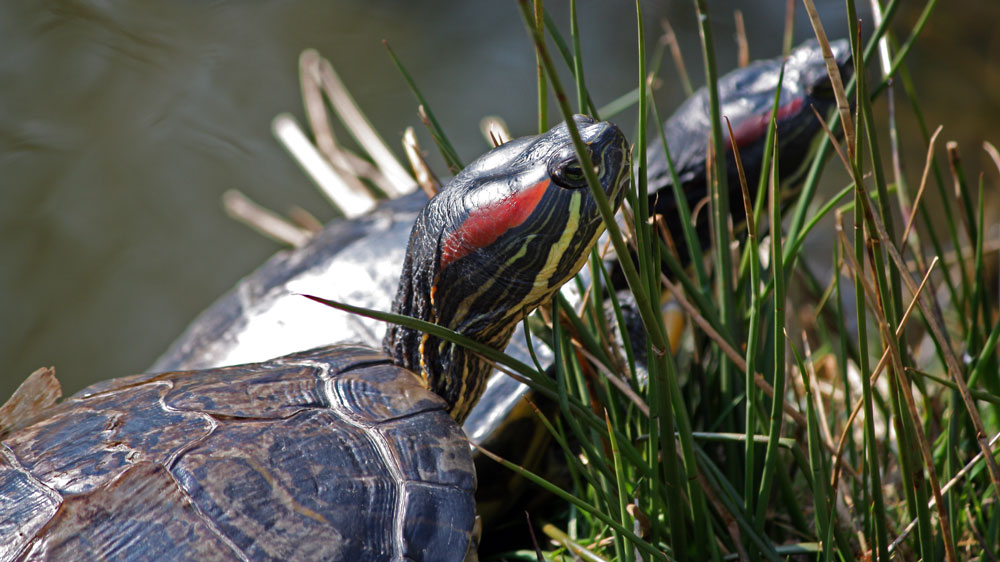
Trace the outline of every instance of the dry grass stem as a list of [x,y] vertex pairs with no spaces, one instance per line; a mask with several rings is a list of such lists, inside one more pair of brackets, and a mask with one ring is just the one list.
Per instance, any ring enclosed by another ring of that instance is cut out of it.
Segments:
[[663,33],[662,39],[667,45],[669,49],[683,88],[686,96],[691,96],[694,92],[691,82],[676,35],[669,21],[665,17],[661,22]]
[[266,237],[295,248],[301,247],[312,238],[313,232],[299,227],[283,218],[278,214],[259,205],[241,192],[235,189],[228,189],[222,196],[224,209],[230,217],[250,227]]
[[439,191],[441,184],[424,158],[424,154],[419,145],[413,127],[407,127],[404,133],[403,140],[404,149],[410,164],[415,174],[417,182],[426,195],[430,198],[434,196]]
[[735,36],[737,47],[737,58],[739,67],[744,68],[748,66],[750,62],[749,50],[745,25],[742,11],[738,9],[734,11],[734,18],[736,31]]
[[385,186],[380,186],[390,198],[395,198],[413,191],[417,188],[417,183],[404,169],[362,113],[329,62],[323,58],[319,65],[321,86],[332,106],[350,133],[372,159],[388,180]]
[[928,148],[925,160],[925,164],[921,178],[921,182],[911,208],[900,244],[904,252],[907,245],[907,240],[915,219],[927,182],[928,177],[933,161],[933,154],[934,148],[937,138],[943,128],[940,124],[931,137]]
[[326,196],[333,206],[349,218],[360,216],[375,207],[375,201],[371,196],[359,193],[351,189],[340,175],[314,146],[290,114],[279,114],[272,122],[272,131],[306,173],[320,189],[321,193]]
[[497,116],[486,116],[479,122],[480,131],[486,139],[493,147],[497,147],[509,142],[512,138],[506,123],[503,119]]

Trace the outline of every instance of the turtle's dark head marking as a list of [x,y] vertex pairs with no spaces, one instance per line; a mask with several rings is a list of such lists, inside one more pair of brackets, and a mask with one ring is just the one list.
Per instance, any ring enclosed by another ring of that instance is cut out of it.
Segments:
[[[541,135],[514,140],[492,150],[466,167],[427,205],[415,221],[395,303],[396,312],[430,320],[500,349],[506,345],[517,322],[548,298],[581,268],[604,225],[579,163],[565,123]],[[432,388],[453,406],[452,415],[461,420],[478,397],[489,366],[449,343],[392,325],[385,339],[384,348],[401,365],[424,374]],[[629,148],[626,138],[615,125],[579,115],[574,118],[608,200],[616,207],[622,200],[629,172]]]

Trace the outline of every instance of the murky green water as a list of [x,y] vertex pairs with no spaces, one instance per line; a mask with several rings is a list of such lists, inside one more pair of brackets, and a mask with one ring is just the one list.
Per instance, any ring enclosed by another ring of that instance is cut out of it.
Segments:
[[[486,149],[476,127],[483,114],[502,114],[516,134],[530,133],[535,125],[534,59],[514,2],[375,2],[318,0],[280,3],[159,1],[137,2],[12,0],[0,3],[0,366],[0,401],[37,366],[55,365],[68,393],[91,382],[143,370],[201,309],[279,248],[224,216],[220,193],[233,187],[280,211],[295,203],[329,219],[329,208],[269,134],[270,119],[282,110],[301,114],[297,73],[297,53],[312,46],[331,59],[373,122],[394,148],[404,127],[418,124],[413,100],[379,43],[385,37],[406,63],[466,160]],[[944,12],[927,31],[928,43],[919,47],[912,62],[931,123],[945,122],[947,138],[962,138],[973,171],[984,166],[977,147],[984,137],[1000,142],[1000,46],[991,25],[1000,15],[992,0],[979,0],[980,14],[965,23]],[[580,2],[588,80],[600,105],[631,88],[635,81],[633,6],[627,2]],[[743,6],[754,57],[772,56],[779,51],[783,1],[765,3],[711,2],[723,69],[734,67],[732,9]],[[678,32],[695,80],[701,75],[694,18],[688,2],[644,6],[650,38],[659,32],[658,20],[667,14]],[[673,68],[666,63],[660,102],[664,115],[680,102],[680,89],[671,85]],[[825,2],[824,13],[831,36],[843,36],[842,2]],[[798,37],[809,36],[808,24],[800,16]],[[923,154],[913,154],[907,165],[919,167]]]

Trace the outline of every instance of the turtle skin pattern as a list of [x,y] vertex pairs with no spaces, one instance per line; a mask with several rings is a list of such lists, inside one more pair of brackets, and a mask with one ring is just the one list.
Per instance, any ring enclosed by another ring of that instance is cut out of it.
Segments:
[[364,347],[336,346],[296,353],[262,363],[198,371],[137,375],[96,384],[46,412],[43,420],[5,436],[0,443],[0,560],[463,560],[467,555],[475,519],[475,475],[467,441],[458,425],[446,413],[444,400],[425,388],[419,376],[393,365],[387,357]]

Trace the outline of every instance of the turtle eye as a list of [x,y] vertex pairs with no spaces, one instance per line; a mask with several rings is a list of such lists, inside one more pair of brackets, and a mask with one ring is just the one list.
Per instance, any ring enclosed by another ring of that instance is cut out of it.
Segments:
[[548,166],[548,172],[550,177],[554,183],[564,188],[571,189],[579,189],[587,186],[587,182],[579,162],[575,154],[550,162]]

